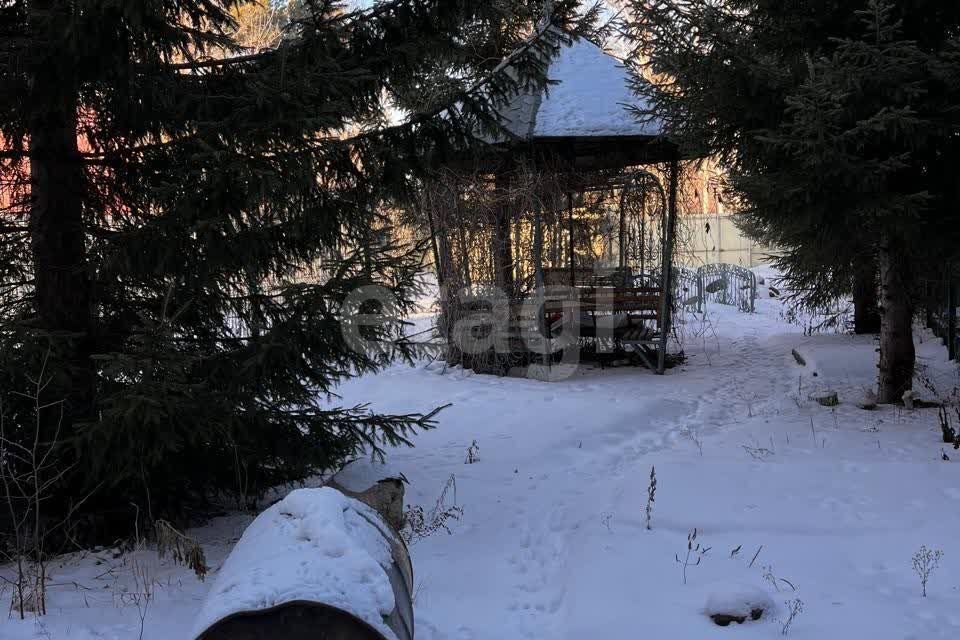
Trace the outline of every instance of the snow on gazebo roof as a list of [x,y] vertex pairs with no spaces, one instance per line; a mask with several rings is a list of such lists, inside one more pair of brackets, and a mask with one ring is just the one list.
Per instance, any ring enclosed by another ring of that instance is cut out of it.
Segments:
[[521,93],[502,110],[505,128],[520,139],[529,141],[538,138],[647,137],[659,136],[662,131],[659,121],[639,120],[629,107],[642,105],[642,99],[633,93],[629,85],[631,78],[629,71],[618,59],[587,39],[579,39],[563,45],[548,67],[547,76],[551,84],[539,91]]

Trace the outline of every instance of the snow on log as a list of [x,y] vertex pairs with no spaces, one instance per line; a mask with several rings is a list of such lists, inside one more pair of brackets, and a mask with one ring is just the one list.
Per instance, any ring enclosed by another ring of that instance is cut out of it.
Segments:
[[195,623],[193,637],[199,640],[250,640],[269,637],[298,640],[326,637],[342,640],[413,640],[412,575],[408,552],[398,534],[372,508],[329,487],[294,490],[288,496],[265,511],[252,522],[222,566]]
[[866,389],[864,392],[864,397],[856,403],[857,407],[864,410],[872,410],[876,408],[878,404],[877,394],[872,389]]
[[393,527],[399,531],[403,526],[403,510],[405,490],[402,478],[384,478],[367,488],[359,491],[350,489],[343,480],[341,471],[326,482],[324,486],[336,489],[347,496],[356,499],[373,508]]
[[810,394],[807,398],[825,407],[835,407],[839,405],[839,400],[837,392],[833,391],[819,391]]
[[909,410],[913,410],[915,406],[915,403],[917,396],[916,392],[912,390],[908,390],[903,392],[902,399],[905,408]]

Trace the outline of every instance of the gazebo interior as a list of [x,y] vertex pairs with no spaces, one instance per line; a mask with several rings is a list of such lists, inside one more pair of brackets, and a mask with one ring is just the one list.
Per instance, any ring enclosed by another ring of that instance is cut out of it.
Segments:
[[670,363],[668,348],[673,306],[671,291],[680,155],[678,148],[663,137],[658,122],[638,119],[630,106],[638,103],[630,87],[630,75],[618,60],[587,40],[577,40],[565,45],[549,66],[550,85],[542,92],[520,94],[502,113],[510,139],[499,143],[470,169],[442,170],[425,203],[441,291],[441,325],[448,337],[447,358],[479,372],[505,374],[520,367],[529,376],[551,379],[554,367],[583,359],[644,365],[661,375]]

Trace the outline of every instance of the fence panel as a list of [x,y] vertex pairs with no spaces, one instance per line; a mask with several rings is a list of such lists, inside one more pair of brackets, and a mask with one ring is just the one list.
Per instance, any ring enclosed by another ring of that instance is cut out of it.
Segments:
[[947,348],[950,360],[956,360],[960,351],[960,338],[957,331],[957,318],[958,296],[960,292],[960,279],[951,273],[943,280],[924,280],[923,285],[923,306],[926,324],[943,342]]
[[736,226],[732,217],[728,215],[690,215],[680,217],[680,228],[678,232],[678,248],[677,259],[679,264],[695,268],[705,264],[725,263],[749,268],[763,264],[772,251],[745,237]]

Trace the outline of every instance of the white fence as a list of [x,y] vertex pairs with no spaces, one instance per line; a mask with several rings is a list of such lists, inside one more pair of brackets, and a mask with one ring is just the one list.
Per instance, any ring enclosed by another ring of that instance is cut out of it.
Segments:
[[730,216],[717,214],[713,215],[691,215],[683,216],[679,219],[677,263],[681,265],[695,268],[705,264],[730,264],[749,268],[763,264],[771,253],[769,249],[757,244],[742,234]]

